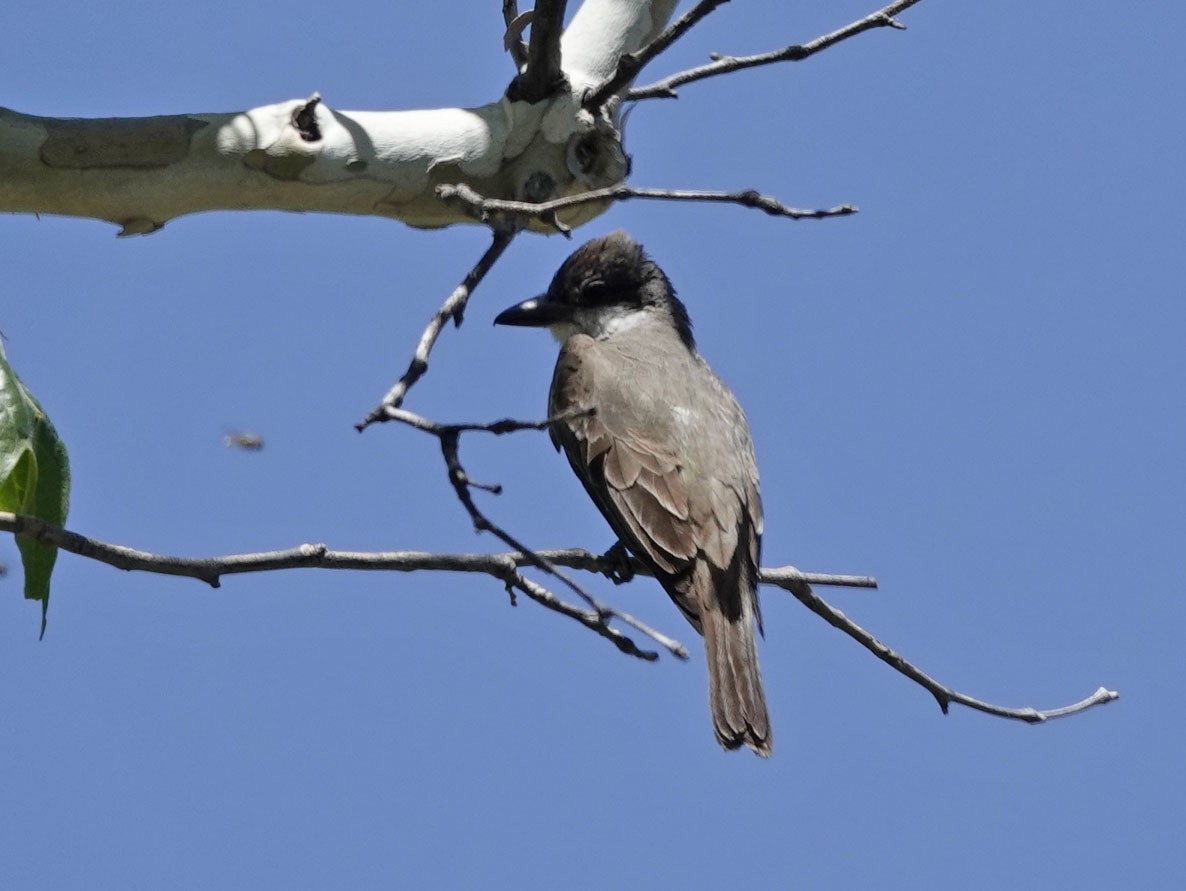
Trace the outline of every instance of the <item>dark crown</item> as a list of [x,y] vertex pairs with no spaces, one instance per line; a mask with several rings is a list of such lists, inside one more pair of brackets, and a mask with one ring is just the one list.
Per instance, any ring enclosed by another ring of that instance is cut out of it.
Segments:
[[578,307],[623,306],[652,306],[665,310],[671,317],[681,339],[689,349],[694,349],[692,326],[687,311],[664,272],[624,230],[619,229],[584,244],[566,259],[554,277],[547,291],[547,300]]

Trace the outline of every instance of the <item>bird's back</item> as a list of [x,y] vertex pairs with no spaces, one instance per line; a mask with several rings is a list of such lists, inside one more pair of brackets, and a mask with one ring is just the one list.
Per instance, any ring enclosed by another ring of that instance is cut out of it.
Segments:
[[566,339],[555,369],[549,405],[554,443],[563,448],[573,469],[621,541],[652,570],[669,595],[706,639],[710,678],[710,697],[718,739],[729,748],[745,743],[763,755],[769,753],[770,733],[754,642],[754,624],[760,622],[756,591],[762,519],[756,464],[746,418],[735,398],[699,356],[679,340],[641,325],[598,340],[580,333]]

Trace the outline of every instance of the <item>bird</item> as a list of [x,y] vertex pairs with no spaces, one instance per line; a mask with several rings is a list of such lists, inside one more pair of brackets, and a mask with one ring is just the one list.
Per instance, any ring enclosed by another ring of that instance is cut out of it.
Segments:
[[548,396],[549,434],[624,547],[646,567],[705,641],[709,701],[716,739],[726,750],[746,746],[763,757],[772,753],[772,733],[758,659],[755,632],[763,632],[757,591],[763,521],[758,472],[749,424],[736,398],[697,351],[690,316],[665,273],[630,235],[619,229],[582,245],[563,262],[545,293],[507,308],[494,319],[496,325],[548,327],[561,345]]

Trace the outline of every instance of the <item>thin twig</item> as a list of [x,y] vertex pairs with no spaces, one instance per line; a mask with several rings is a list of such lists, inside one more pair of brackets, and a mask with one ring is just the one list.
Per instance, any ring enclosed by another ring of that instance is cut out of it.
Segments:
[[508,228],[495,228],[492,244],[435,313],[422,333],[406,372],[389,391],[378,406],[355,427],[360,432],[373,423],[387,420],[389,413],[400,407],[408,391],[427,371],[429,356],[445,324],[451,319],[458,328],[462,323],[465,309],[472,293],[514,238],[515,232]]
[[541,101],[555,94],[565,84],[565,76],[562,69],[560,40],[563,29],[566,0],[536,0],[531,21],[531,35],[528,48],[527,67],[512,82],[507,91],[508,98],[533,103]]
[[585,204],[603,201],[625,201],[633,198],[660,200],[730,203],[761,210],[768,214],[793,219],[819,219],[851,215],[858,212],[856,207],[847,204],[825,209],[801,209],[788,207],[775,199],[752,190],[737,192],[637,188],[621,184],[539,203],[533,203],[486,198],[465,184],[449,184],[437,186],[437,194],[443,201],[465,208],[479,219],[493,213],[521,219],[537,219],[551,224],[567,236],[572,231],[555,216],[556,212]]
[[676,98],[676,86],[746,68],[786,61],[800,61],[847,39],[869,30],[884,27],[905,30],[904,26],[893,17],[921,0],[898,0],[882,9],[837,30],[804,44],[795,44],[779,50],[753,56],[741,57],[713,55],[712,63],[677,73],[654,83],[629,90],[624,97],[628,100],[638,100],[652,98]]
[[648,44],[633,53],[627,53],[620,57],[614,75],[588,93],[584,101],[584,107],[596,113],[604,104],[632,81],[645,66],[681,37],[703,18],[729,0],[702,0],[673,23]]
[[524,429],[541,429],[551,423],[551,419],[535,422],[502,421],[492,425],[458,424],[452,425],[440,424],[404,409],[394,409],[388,412],[389,419],[399,421],[438,438],[450,482],[457,497],[469,515],[476,531],[491,533],[508,546],[526,556],[533,566],[553,576],[580,598],[601,617],[603,624],[617,618],[654,640],[680,659],[688,658],[687,650],[677,641],[651,628],[632,616],[601,603],[554,563],[531,549],[487,517],[474,502],[471,490],[476,488],[498,494],[502,487],[472,481],[459,460],[460,433],[475,431],[491,432],[499,435]]
[[574,619],[594,632],[614,643],[621,652],[649,661],[656,661],[659,653],[649,650],[642,650],[629,638],[607,623],[602,615],[596,610],[582,610],[561,600],[547,589],[518,572],[514,572],[505,577],[507,585],[521,591],[534,601],[547,608]]
[[516,0],[503,0],[502,9],[506,31],[504,37],[504,49],[510,53],[516,67],[516,71],[520,73],[525,69],[528,60],[527,46],[521,39],[522,32],[530,22],[533,15],[533,10],[529,10],[520,15]]
[[878,658],[929,691],[936,699],[943,713],[947,714],[952,702],[996,716],[1032,723],[1040,723],[1052,718],[1068,716],[1097,705],[1105,704],[1119,698],[1119,694],[1102,687],[1086,699],[1068,706],[1042,711],[1031,707],[1013,708],[994,705],[974,698],[943,685],[919,669],[816,595],[805,581],[801,580],[787,586],[787,590],[814,613],[861,644]]

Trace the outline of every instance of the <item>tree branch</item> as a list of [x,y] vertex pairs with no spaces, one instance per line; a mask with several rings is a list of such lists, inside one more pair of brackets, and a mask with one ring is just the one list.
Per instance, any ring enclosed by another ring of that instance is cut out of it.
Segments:
[[337,110],[315,95],[228,113],[195,113],[136,118],[73,119],[36,116],[0,108],[0,212],[65,215],[114,221],[123,235],[151,234],[176,217],[208,210],[269,209],[383,216],[421,227],[438,227],[472,220],[436,200],[435,185],[462,180],[483,193],[529,201],[621,181],[624,170],[613,161],[619,147],[607,144],[608,161],[587,158],[578,168],[571,157],[577,144],[585,157],[599,146],[588,139],[593,122],[579,103],[588,84],[599,82],[623,53],[637,49],[665,24],[676,0],[583,0],[561,40],[559,33],[565,3],[549,0],[533,12],[534,55],[523,82],[548,101],[512,101],[505,92],[479,107],[378,112]]
[[851,637],[871,652],[879,659],[927,690],[935,697],[943,713],[947,714],[952,702],[996,716],[1032,723],[1040,723],[1052,718],[1068,716],[1094,706],[1108,703],[1119,698],[1119,694],[1102,687],[1086,699],[1068,706],[1042,711],[1031,707],[1011,708],[990,704],[959,692],[936,681],[816,595],[805,579],[796,579],[786,587],[799,601],[834,627]]
[[486,219],[493,213],[520,220],[542,220],[567,236],[572,229],[558,219],[557,212],[586,204],[623,201],[637,199],[731,203],[761,210],[770,215],[794,219],[819,219],[851,215],[859,212],[856,207],[847,204],[825,209],[801,209],[789,207],[769,196],[763,195],[754,190],[735,192],[638,188],[622,184],[538,203],[511,201],[484,197],[464,184],[446,184],[438,187],[437,192],[442,201],[462,207],[479,219]]
[[533,220],[542,220],[567,236],[572,231],[557,215],[559,211],[589,204],[640,199],[732,203],[761,210],[770,215],[794,219],[817,219],[855,214],[858,209],[850,205],[842,205],[828,209],[794,209],[753,190],[734,192],[646,189],[620,185],[586,192],[542,203],[519,202],[485,198],[465,184],[446,184],[438,187],[437,194],[440,200],[463,208],[469,214],[494,227],[493,243],[435,313],[422,333],[408,368],[379,404],[356,427],[360,432],[375,422],[392,419],[392,412],[400,408],[409,390],[427,371],[430,354],[444,326],[451,319],[459,328],[470,296],[511,242],[516,232]]
[[[565,602],[518,572],[521,567],[538,566],[541,559],[551,565],[614,576],[618,561],[580,549],[524,551],[488,554],[441,554],[417,551],[359,552],[330,550],[325,544],[304,544],[291,549],[205,558],[188,558],[156,554],[96,540],[29,516],[0,512],[0,531],[27,535],[63,550],[128,571],[137,570],[159,574],[195,578],[218,588],[223,575],[303,568],[384,571],[439,571],[481,573],[501,580],[511,589],[520,591],[542,606],[574,619],[614,643],[620,651],[651,661],[657,654],[639,649],[633,642],[607,624],[604,608],[583,609]],[[952,702],[993,715],[1033,723],[1070,715],[1118,699],[1120,694],[1102,687],[1086,699],[1064,707],[1041,711],[1031,708],[1007,708],[986,703],[940,684],[816,595],[810,585],[876,588],[876,581],[870,577],[803,572],[792,566],[761,569],[760,582],[786,589],[813,612],[872,652],[875,656],[932,693],[945,714]],[[517,429],[534,429],[546,423],[506,421],[488,425],[457,425],[461,428],[508,432]],[[672,650],[670,639],[643,626],[639,630]],[[630,565],[638,575],[651,575],[645,566],[635,559]],[[627,614],[611,611],[614,616],[628,622]]]
[[511,228],[495,229],[492,243],[432,317],[421,335],[408,368],[404,374],[388,392],[379,405],[355,427],[360,432],[373,423],[391,419],[391,413],[399,409],[408,391],[427,371],[429,356],[445,324],[451,319],[458,328],[462,323],[465,309],[472,293],[512,241],[515,233]]
[[[535,565],[529,557],[521,552],[450,554],[416,551],[365,552],[334,550],[323,544],[302,544],[288,549],[204,558],[192,558],[157,554],[97,540],[28,515],[0,512],[0,531],[27,535],[68,552],[123,570],[197,579],[215,588],[221,587],[221,576],[306,568],[395,572],[440,571],[483,574],[501,578],[504,567],[521,568]],[[787,576],[813,584],[875,589],[876,581],[869,577],[804,572],[789,566],[762,570],[762,581],[785,588]],[[616,561],[583,549],[539,549],[535,552],[557,566],[611,576]],[[638,576],[651,574],[640,562],[631,561]]]
[[561,63],[561,39],[566,0],[537,0],[531,19],[531,36],[528,48],[526,69],[513,80],[507,91],[508,98],[513,101],[540,102],[565,89],[566,82]]
[[506,31],[504,35],[504,49],[511,54],[517,73],[522,73],[528,62],[527,45],[521,40],[521,34],[530,22],[532,17],[532,10],[519,14],[517,0],[503,0],[502,9]]
[[[760,578],[786,589],[813,612],[860,643],[881,660],[932,693],[946,715],[951,701],[996,716],[1036,723],[1073,714],[1117,699],[1119,694],[1102,687],[1081,702],[1043,712],[1032,707],[1012,708],[990,704],[942,685],[879,641],[875,637],[817,596],[804,576],[792,567],[785,567],[768,579],[764,572]],[[545,429],[554,419],[531,422],[505,420],[487,424],[466,424],[442,425],[406,411],[397,410],[392,418],[438,437],[452,486],[478,531],[489,531],[509,546],[522,553],[537,567],[555,576],[588,603],[605,620],[619,618],[661,643],[674,645],[676,654],[686,659],[686,651],[677,643],[666,638],[627,615],[603,607],[578,585],[556,569],[556,564],[533,552],[486,518],[475,505],[469,489],[478,488],[498,494],[501,487],[472,483],[461,465],[458,453],[460,436],[463,432],[482,431],[501,434],[528,429]],[[611,578],[618,579],[616,568],[611,570]]]
[[712,63],[678,73],[651,84],[628,91],[625,98],[631,100],[654,98],[677,98],[675,88],[687,83],[746,68],[786,61],[800,61],[847,39],[869,30],[884,27],[904,30],[905,26],[895,20],[894,16],[914,5],[921,0],[899,0],[859,20],[805,44],[797,44],[764,54],[745,57],[722,56],[714,54]]
[[121,225],[121,235],[148,234],[183,215],[212,210],[272,209],[389,217],[416,226],[439,226],[470,221],[437,202],[433,190],[444,178],[464,178],[477,187],[517,195],[507,188],[507,169],[522,165],[550,170],[562,182],[565,145],[539,141],[528,154],[508,158],[510,140],[538,131],[544,110],[498,100],[481,107],[386,112],[342,111],[331,107],[315,95],[231,113],[202,113],[136,118],[78,119],[40,117],[0,108],[0,212],[55,214],[107,220]]
[[478,489],[496,494],[501,494],[501,486],[477,483],[470,479],[460,461],[459,452],[460,435],[465,432],[481,431],[500,435],[527,429],[543,429],[551,423],[551,419],[534,422],[506,420],[488,424],[441,424],[402,409],[389,411],[390,419],[399,421],[436,437],[440,444],[450,483],[469,516],[476,531],[491,533],[508,546],[523,554],[533,566],[555,577],[594,610],[604,625],[615,617],[659,643],[680,659],[689,657],[682,644],[651,628],[632,616],[601,603],[552,562],[526,546],[487,517],[474,502],[471,490]]
[[728,0],[702,0],[649,43],[633,53],[625,53],[619,58],[615,72],[610,78],[589,92],[583,103],[585,108],[594,111],[600,108],[635,78],[642,68],[673,44],[703,18]]

